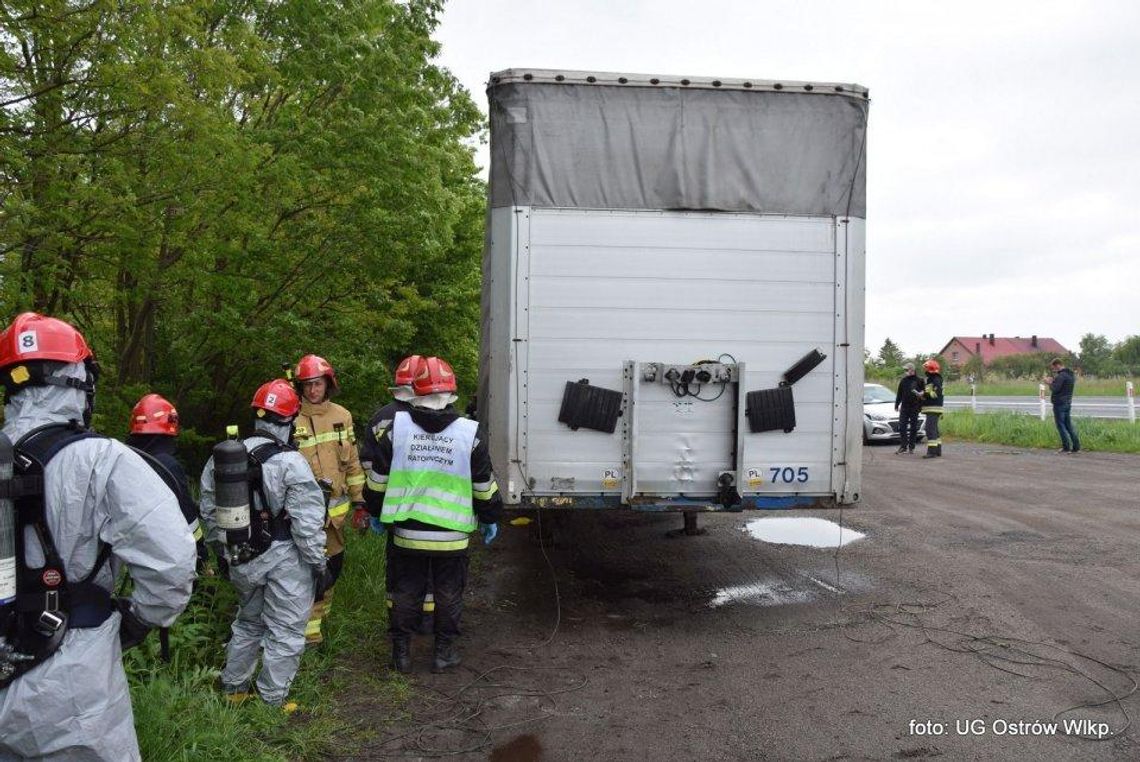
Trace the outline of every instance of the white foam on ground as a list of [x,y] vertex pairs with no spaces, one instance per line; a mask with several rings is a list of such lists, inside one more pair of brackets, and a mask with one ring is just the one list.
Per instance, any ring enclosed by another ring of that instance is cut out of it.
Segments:
[[811,600],[815,597],[807,590],[797,590],[784,583],[774,582],[770,583],[754,583],[727,587],[717,591],[715,597],[708,605],[713,608],[731,604],[744,604],[770,606],[803,603]]
[[834,548],[864,538],[864,534],[824,519],[808,517],[782,518],[762,518],[749,521],[744,528],[753,538],[775,544],[786,544],[822,548]]

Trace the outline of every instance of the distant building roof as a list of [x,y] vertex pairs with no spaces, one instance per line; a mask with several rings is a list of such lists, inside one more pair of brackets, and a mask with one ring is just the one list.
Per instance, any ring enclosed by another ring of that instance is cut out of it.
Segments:
[[[987,365],[996,359],[1007,356],[1038,353],[1045,353],[1060,356],[1069,354],[1068,350],[1056,340],[1048,337],[996,337],[992,335],[985,336],[955,336],[947,342],[939,353],[949,361],[958,364],[963,364],[980,351],[983,364]],[[960,357],[955,360],[952,353],[954,344],[960,345]],[[961,356],[963,350],[967,356]]]

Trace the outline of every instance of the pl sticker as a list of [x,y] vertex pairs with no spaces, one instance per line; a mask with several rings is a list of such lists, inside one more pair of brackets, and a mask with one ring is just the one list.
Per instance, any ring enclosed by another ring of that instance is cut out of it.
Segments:
[[749,488],[754,489],[761,487],[763,484],[762,470],[751,468],[747,470],[746,484]]
[[606,469],[603,474],[602,485],[604,489],[614,489],[619,488],[621,481],[620,469]]

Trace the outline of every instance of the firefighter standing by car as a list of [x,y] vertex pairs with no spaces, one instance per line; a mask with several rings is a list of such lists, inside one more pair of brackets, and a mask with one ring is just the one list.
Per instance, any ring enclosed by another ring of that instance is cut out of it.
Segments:
[[442,672],[461,663],[455,644],[460,634],[463,590],[466,582],[469,535],[478,527],[487,545],[497,536],[502,503],[493,474],[486,439],[476,422],[462,417],[451,407],[456,398],[456,380],[450,365],[437,357],[428,357],[415,374],[413,409],[396,413],[393,423],[378,442],[366,492],[368,511],[388,526],[392,535],[394,600],[389,629],[392,639],[392,667],[403,673],[411,671],[410,641],[420,619],[422,598],[430,581],[435,600],[435,633],[432,672]]
[[[175,496],[142,458],[123,444],[85,429],[94,405],[97,365],[84,337],[66,322],[32,313],[23,313],[0,336],[0,373],[7,393],[0,463],[4,479],[0,508],[0,616],[0,758],[140,760],[122,651],[142,642],[150,628],[170,626],[188,603],[194,578],[195,546]],[[116,574],[125,566],[133,586],[129,599],[111,597]]]
[[[371,471],[379,441],[391,426],[397,412],[413,410],[412,401],[416,395],[413,388],[414,378],[425,360],[420,354],[405,357],[397,366],[394,375],[394,386],[390,388],[393,399],[377,411],[370,420],[361,449],[361,462],[367,478]],[[390,612],[394,604],[394,586],[392,537],[388,534],[386,554],[386,605]],[[422,605],[422,617],[419,631],[424,634],[431,633],[435,607],[433,591],[428,583]],[[370,526],[374,533],[385,534],[383,524],[378,517],[370,517],[366,510],[359,508],[353,516],[353,526],[362,532]],[[369,483],[374,489],[378,483],[371,476]]]
[[[351,507],[364,511],[363,493],[365,474],[358,457],[352,416],[346,409],[329,399],[339,391],[334,369],[324,358],[311,354],[302,357],[295,369],[294,378],[302,397],[295,438],[299,451],[304,455],[317,478],[329,492],[326,531],[326,553],[333,585],[343,569],[345,549],[344,525]],[[306,629],[306,643],[313,646],[322,642],[322,621],[330,611],[333,590],[331,586],[314,604]]]
[[[201,476],[201,512],[208,543],[226,555],[230,579],[239,594],[239,608],[226,649],[226,662],[220,677],[223,690],[232,702],[239,703],[250,697],[250,685],[261,650],[261,670],[256,683],[257,694],[269,705],[283,705],[305,648],[305,626],[314,601],[330,583],[325,552],[326,498],[305,458],[290,443],[300,401],[290,381],[277,378],[260,386],[250,406],[255,410],[254,433],[239,443],[232,440],[217,445]],[[231,470],[237,450],[237,471]]]
[[175,494],[182,512],[197,544],[199,572],[208,559],[208,555],[200,522],[199,509],[190,491],[186,473],[176,454],[176,439],[181,430],[179,415],[174,405],[160,395],[152,393],[146,395],[137,402],[131,412],[127,445],[139,451]]
[[927,451],[923,458],[927,459],[941,457],[942,453],[942,442],[940,434],[940,419],[943,412],[943,383],[939,363],[932,359],[925,361],[923,367],[926,374],[921,391],[914,392],[920,396],[922,406],[921,411],[926,417],[925,426],[927,445]]

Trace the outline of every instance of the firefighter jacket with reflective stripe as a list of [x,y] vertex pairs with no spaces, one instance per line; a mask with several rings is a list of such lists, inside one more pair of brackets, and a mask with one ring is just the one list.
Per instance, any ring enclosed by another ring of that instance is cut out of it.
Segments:
[[347,513],[350,502],[362,502],[365,476],[358,457],[352,416],[344,407],[328,401],[313,405],[305,400],[295,424],[296,428],[295,439],[298,449],[306,458],[318,480],[327,478],[333,486],[329,502],[331,516],[336,519]]
[[502,503],[491,467],[489,450],[476,422],[459,417],[451,408],[440,411],[414,409],[397,413],[394,422],[377,443],[376,456],[369,474],[365,496],[370,512],[392,527],[393,546],[399,552],[453,553],[466,551],[469,533],[480,523],[496,523],[501,516]]
[[927,373],[923,387],[922,407],[920,411],[926,414],[933,414],[937,415],[943,413],[943,381],[941,375],[937,373]]

